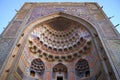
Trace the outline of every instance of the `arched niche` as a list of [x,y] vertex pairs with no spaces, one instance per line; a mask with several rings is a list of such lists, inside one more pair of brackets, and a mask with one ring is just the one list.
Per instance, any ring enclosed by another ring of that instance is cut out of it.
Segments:
[[56,64],[52,69],[52,78],[56,80],[67,80],[68,75],[68,71],[66,66],[64,64],[60,63]]
[[[40,27],[38,26],[44,23],[49,22],[56,19],[59,19],[59,17],[64,19],[64,18],[68,20],[71,20],[77,23],[78,24],[84,25],[82,26],[84,27],[86,31],[89,31],[87,32],[91,34],[90,35],[92,38],[91,44],[92,42],[95,46],[99,46],[98,45],[94,43],[97,41],[94,35],[96,35],[93,33],[96,33],[98,36],[99,33],[97,34],[95,26],[93,25],[92,25],[85,20],[81,18],[76,17],[65,13],[57,13],[49,15],[48,15],[43,18],[40,18],[32,22],[27,25],[26,26],[24,29],[23,33],[25,33],[24,37],[25,36],[24,38],[26,38],[22,41],[24,41],[23,44],[25,41],[25,44],[31,32],[37,27]],[[79,39],[82,41],[83,39],[84,38]],[[44,42],[40,43],[43,44],[43,43]],[[87,47],[83,48],[86,49],[86,48]],[[46,59],[48,59],[47,57]]]
[[42,76],[43,76],[43,75],[45,72],[45,66],[41,59],[39,58],[35,59],[33,59],[31,63],[30,70],[29,70],[30,72],[30,76],[33,77],[38,77],[38,78]]
[[90,71],[88,61],[84,59],[80,59],[75,65],[75,75],[80,78],[86,78],[90,77]]
[[[92,40],[95,45],[96,48],[97,46],[99,45],[95,43],[98,42],[100,42],[95,38],[94,33],[99,36],[95,36],[98,37],[100,36],[98,34],[100,33],[97,33],[97,28],[93,25],[92,25],[88,22],[85,20],[81,18],[76,17],[68,14],[62,13],[56,13],[54,14],[48,15],[42,18],[40,18],[36,20],[35,20],[32,22],[28,24],[23,26],[19,34],[20,34],[17,39],[19,41],[15,41],[21,43],[22,47],[23,48],[19,48],[20,50],[17,54],[17,55],[21,55],[21,53],[24,49],[24,47],[27,42],[28,37],[31,32],[38,24],[42,24],[43,22],[48,21],[61,16],[68,19],[72,20],[83,25],[88,31],[91,35],[92,36]],[[17,64],[18,59],[19,61],[19,58],[16,59],[17,61],[15,61],[15,65],[12,66],[14,66],[18,65]],[[23,34],[24,32],[24,36],[20,36]],[[35,73],[33,71],[30,73]]]

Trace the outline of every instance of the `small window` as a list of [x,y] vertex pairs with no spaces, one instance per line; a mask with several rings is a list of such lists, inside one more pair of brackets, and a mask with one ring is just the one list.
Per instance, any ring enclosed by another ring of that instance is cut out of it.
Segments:
[[30,71],[30,76],[35,77],[35,72],[34,71]]
[[85,76],[88,77],[90,76],[90,71],[86,71]]

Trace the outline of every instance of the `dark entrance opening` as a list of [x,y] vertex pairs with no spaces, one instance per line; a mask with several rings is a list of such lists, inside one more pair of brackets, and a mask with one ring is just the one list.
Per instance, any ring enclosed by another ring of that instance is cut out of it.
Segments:
[[57,77],[57,80],[63,80],[63,78],[64,77],[61,76]]
[[34,71],[30,71],[30,76],[36,77],[35,76],[35,72]]

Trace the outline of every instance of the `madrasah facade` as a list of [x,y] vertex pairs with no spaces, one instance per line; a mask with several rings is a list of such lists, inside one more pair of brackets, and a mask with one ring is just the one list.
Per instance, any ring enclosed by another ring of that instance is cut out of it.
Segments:
[[66,2],[60,3],[54,2],[56,3],[25,3],[17,13],[0,36],[0,80],[120,80],[120,35],[102,9],[98,4],[93,2],[74,3]]

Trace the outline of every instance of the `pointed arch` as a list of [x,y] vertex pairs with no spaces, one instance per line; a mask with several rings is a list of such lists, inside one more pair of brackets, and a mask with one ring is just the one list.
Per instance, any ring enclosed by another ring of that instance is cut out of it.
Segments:
[[67,68],[64,64],[60,63],[59,63],[53,67],[53,72],[67,72]]
[[[91,23],[86,20],[88,19],[84,19],[81,17],[82,18],[78,17],[62,12],[57,12],[50,14],[43,17],[37,18],[37,19],[32,21],[25,26],[24,29],[25,31],[27,28],[27,32],[29,29],[29,34],[33,28],[39,24],[41,24],[45,22],[48,22],[56,18],[62,17],[68,19],[72,20],[81,24],[86,27],[87,30],[91,33],[96,33],[97,31],[96,25],[94,25]],[[95,35],[93,34],[92,34],[93,36]],[[29,26],[29,27],[28,28],[28,26]],[[98,34],[99,34],[99,33],[98,32]]]
[[59,63],[55,65],[52,70],[53,74],[52,72],[53,78],[54,79],[60,80],[57,78],[61,78],[63,80],[63,79],[67,79],[67,72],[68,72],[67,68],[64,64],[60,63]]
[[[95,41],[97,40],[94,38],[94,33],[98,34],[100,33],[97,33],[97,28],[95,28],[95,26],[91,24],[87,21],[79,17],[78,17],[71,15],[61,12],[57,12],[57,13],[52,14],[44,16],[44,17],[37,19],[30,23],[25,26],[24,25],[23,31],[24,29],[23,33],[25,33],[23,40],[24,38],[23,42],[24,41],[22,44],[24,45],[24,42],[25,44],[29,35],[35,27],[42,24],[46,22],[50,22],[49,21],[54,19],[57,18],[61,17],[66,18],[70,20],[72,20],[78,23],[79,24],[83,25],[91,35],[93,38],[92,40]],[[57,72],[53,72],[53,74],[55,73]],[[96,44],[95,44],[96,46],[98,45]],[[88,72],[87,72],[85,73],[90,73]]]
[[75,72],[76,76],[81,77],[79,78],[86,77],[90,77],[90,71],[88,61],[84,59],[80,59],[75,65]]
[[36,74],[43,75],[44,74],[45,66],[41,59],[39,58],[35,59],[33,59],[32,63],[31,61],[30,72],[30,76],[36,77],[35,76]]

